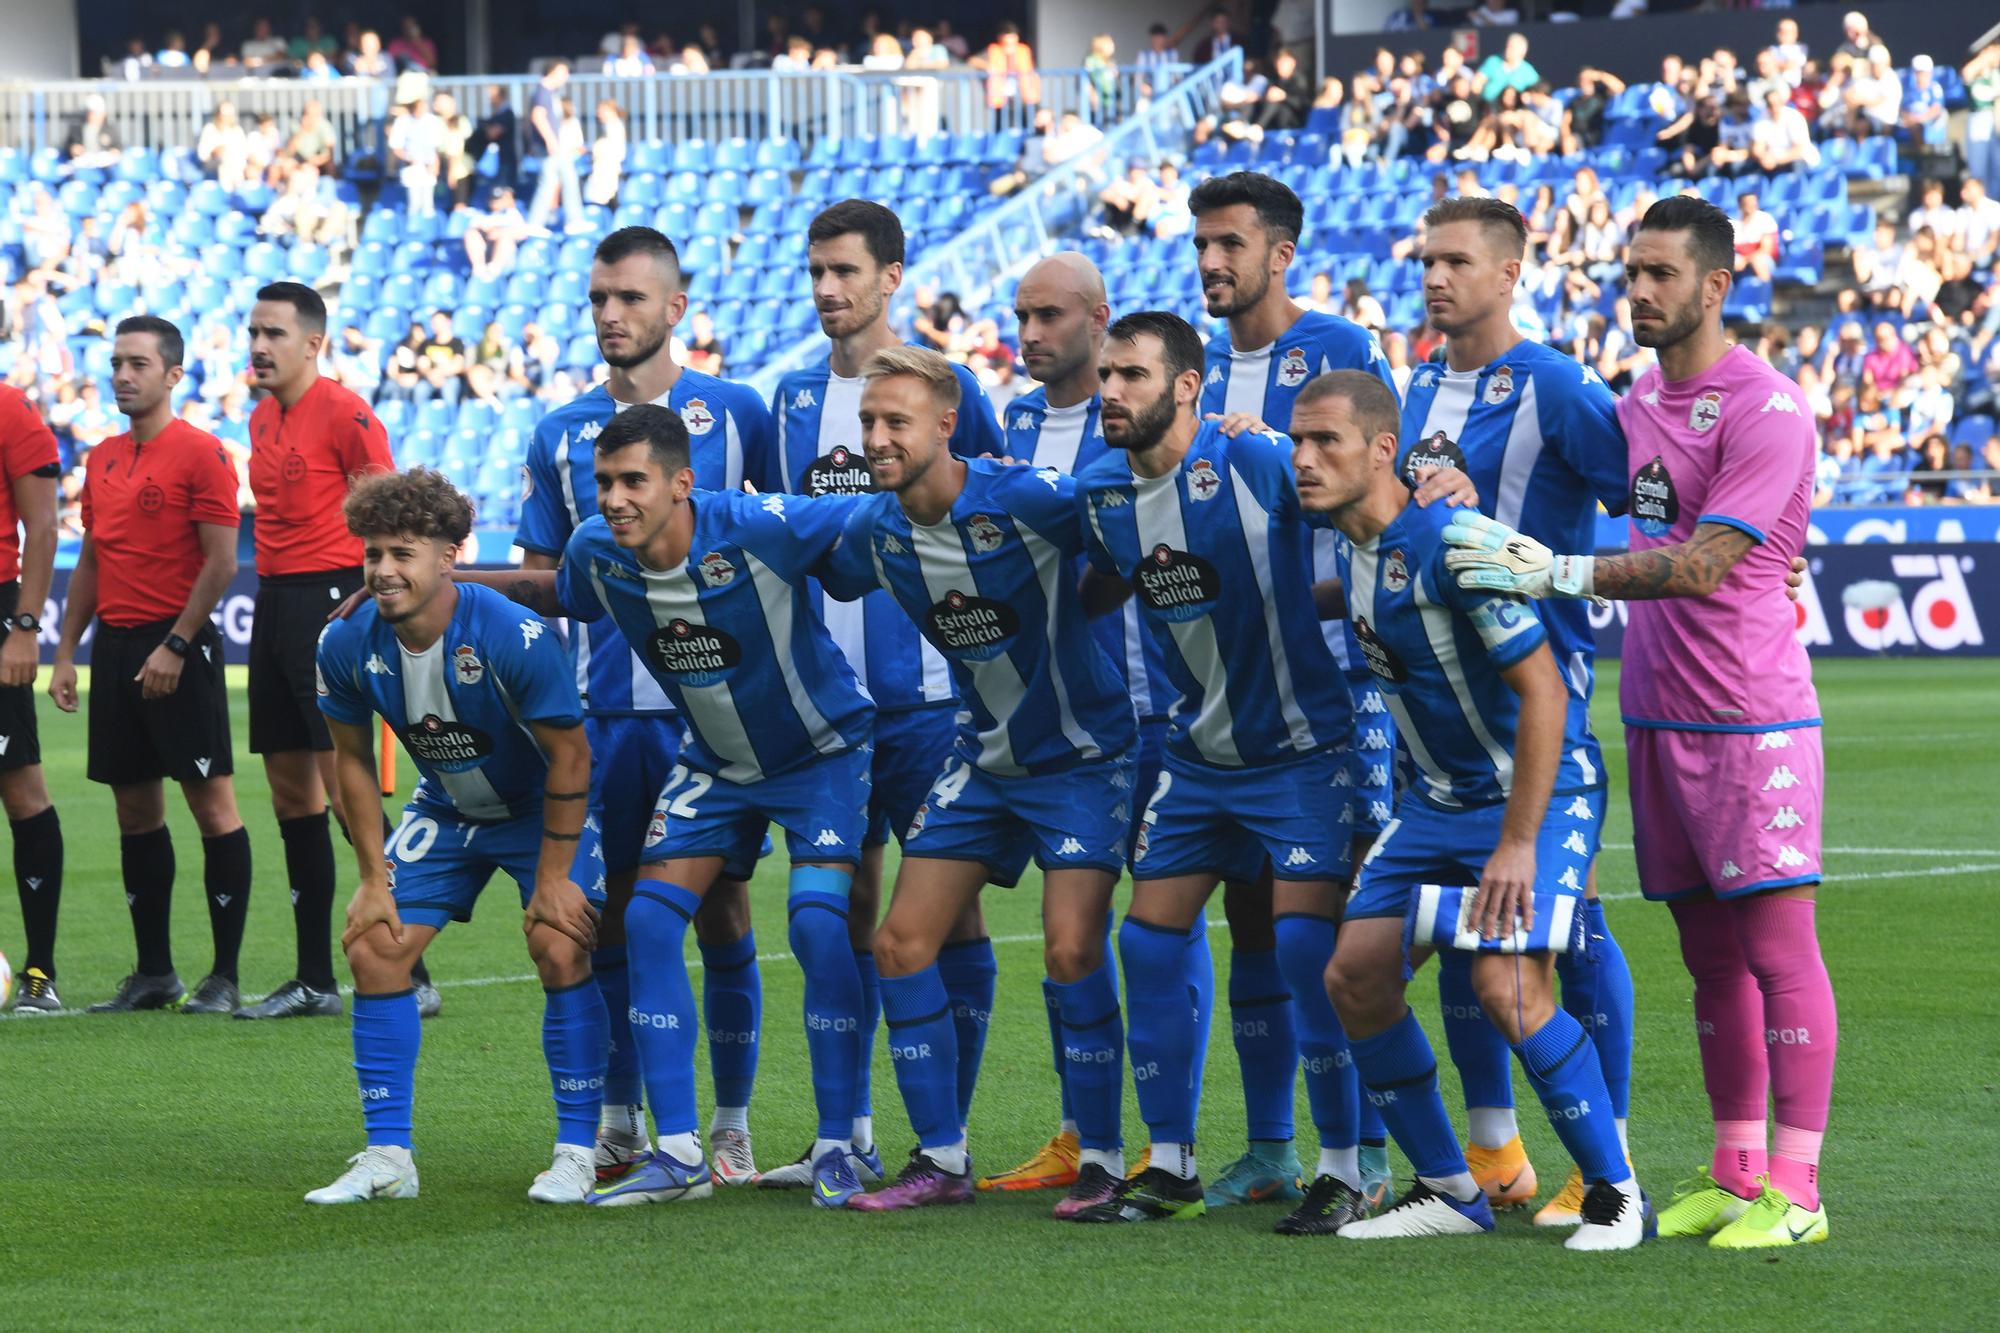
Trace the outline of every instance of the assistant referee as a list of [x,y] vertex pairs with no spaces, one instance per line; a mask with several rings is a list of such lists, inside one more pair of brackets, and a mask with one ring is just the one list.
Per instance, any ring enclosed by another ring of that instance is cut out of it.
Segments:
[[[293,907],[297,956],[295,977],[237,1016],[246,1020],[339,1014],[344,1010],[332,970],[331,933],[335,872],[328,817],[329,802],[346,829],[334,776],[331,737],[316,703],[315,648],[330,611],[362,586],[362,546],[346,527],[342,508],[352,481],[362,474],[395,470],[386,432],[364,399],[317,372],[326,332],[326,304],[311,286],[279,281],[259,289],[247,323],[252,382],[266,394],[251,414],[250,484],[255,501],[255,555],[258,580],[249,662],[250,750],[262,756],[285,854]],[[436,995],[426,975],[418,974],[419,1006],[435,1013]]]
[[[239,517],[237,473],[218,439],[175,417],[171,393],[182,377],[183,338],[174,324],[151,315],[126,318],[116,328],[112,356],[112,390],[130,430],[101,442],[87,457],[81,500],[85,539],[72,578],[49,690],[60,709],[78,711],[76,651],[95,616],[87,752],[87,777],[113,787],[124,883],[138,951],[138,964],[112,999],[90,1007],[93,1013],[178,1007],[183,1013],[228,1013],[238,1008],[237,964],[251,886],[251,844],[237,811],[222,639],[210,616],[235,574]],[[203,879],[215,949],[214,966],[192,995],[186,995],[172,962],[169,922],[176,861],[163,803],[165,778],[177,780],[203,838]]]

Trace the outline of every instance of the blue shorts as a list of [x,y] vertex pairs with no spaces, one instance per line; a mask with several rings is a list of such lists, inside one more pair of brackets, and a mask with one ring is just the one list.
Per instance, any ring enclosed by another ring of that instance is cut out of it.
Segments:
[[607,869],[613,872],[631,870],[639,864],[647,831],[661,792],[677,762],[686,724],[675,714],[585,716],[584,726],[591,751],[591,807],[600,822]]
[[893,838],[903,841],[919,807],[949,761],[958,729],[958,709],[955,704],[917,708],[878,714],[874,726],[874,752],[871,770],[873,786],[868,808],[867,846],[884,846]]
[[858,863],[867,821],[870,780],[868,751],[858,748],[818,760],[792,771],[748,784],[736,784],[709,773],[677,765],[659,795],[642,851],[642,864],[656,864],[665,860],[719,856],[725,861],[725,875],[755,864],[768,824],[775,822],[785,830],[788,855],[793,863]]
[[1351,864],[1349,751],[1344,747],[1318,751],[1289,763],[1231,770],[1199,764],[1169,753],[1134,841],[1133,878],[1149,880],[1208,873],[1230,882],[1255,882],[1268,858],[1277,880],[1347,880]]
[[[1133,781],[1133,791],[1141,802],[1158,788],[1160,775],[1166,760],[1166,744],[1169,722],[1165,716],[1140,720],[1139,739],[1135,752],[1136,766]],[[1142,825],[1140,819],[1135,818],[1130,821],[1126,842],[1126,856],[1128,863],[1135,854],[1136,842]]]
[[[542,843],[543,815],[490,823],[470,822],[439,806],[414,803],[405,808],[401,822],[385,842],[392,896],[403,923],[442,928],[450,921],[470,921],[475,901],[496,869],[514,878],[524,907],[533,893]],[[594,906],[605,901],[605,866],[600,834],[594,818],[586,822],[569,874]]]
[[1366,678],[1350,677],[1348,682],[1354,711],[1353,772],[1354,785],[1351,794],[1354,836],[1372,838],[1380,833],[1395,811],[1396,731],[1394,720],[1387,710],[1379,684],[1370,673]]
[[904,839],[903,856],[979,862],[989,869],[989,882],[1006,888],[1016,885],[1031,856],[1041,869],[1095,868],[1117,875],[1123,868],[1131,818],[1135,762],[1129,754],[1042,776],[997,776],[955,755],[932,787]]
[[[1396,813],[1364,859],[1357,886],[1345,906],[1344,919],[1406,917],[1419,884],[1477,885],[1486,860],[1499,840],[1505,809],[1504,802],[1452,812],[1438,807],[1412,792],[1399,801]],[[1554,795],[1542,823],[1536,845],[1536,894],[1581,896],[1600,841],[1606,794],[1600,789]]]

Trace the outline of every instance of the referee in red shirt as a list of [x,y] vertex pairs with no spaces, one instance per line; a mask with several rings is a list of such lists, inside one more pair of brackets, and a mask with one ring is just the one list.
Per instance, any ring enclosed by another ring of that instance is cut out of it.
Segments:
[[[56,495],[60,464],[56,440],[31,403],[16,388],[0,385],[0,617],[6,622],[0,643],[0,800],[12,825],[15,872],[27,942],[14,1008],[23,1012],[56,1012],[62,1007],[55,990],[54,944],[62,885],[64,847],[58,815],[48,795],[41,764],[33,689],[39,663],[40,614],[49,590],[56,540]],[[25,528],[25,549],[18,533]]]
[[[330,611],[362,587],[362,544],[347,528],[342,509],[352,481],[364,473],[395,470],[385,430],[364,399],[317,372],[326,332],[326,306],[313,287],[280,281],[259,289],[248,322],[252,381],[265,395],[251,414],[250,483],[256,504],[255,555],[259,578],[249,659],[249,750],[262,756],[284,849],[293,905],[297,952],[296,976],[259,1003],[239,1010],[245,1020],[340,1014],[343,1008],[332,969],[331,933],[335,872],[327,809],[353,834],[339,806],[331,737],[317,704],[315,650]],[[435,1012],[437,995],[422,971],[417,972],[420,1008]]]
[[[88,777],[114,790],[124,883],[138,950],[137,966],[112,999],[90,1007],[92,1013],[176,1007],[187,1013],[229,1013],[238,1007],[237,964],[251,886],[251,845],[236,806],[223,642],[210,616],[235,574],[238,523],[237,475],[218,439],[174,417],[170,394],[182,377],[183,338],[175,325],[149,314],[120,321],[113,344],[111,384],[131,430],[103,441],[88,455],[81,499],[85,540],[74,572],[49,690],[63,712],[79,707],[75,653],[95,616],[88,736]],[[178,781],[203,839],[204,883],[215,949],[214,967],[191,995],[186,994],[172,963],[169,922],[176,859],[165,817],[163,779]]]

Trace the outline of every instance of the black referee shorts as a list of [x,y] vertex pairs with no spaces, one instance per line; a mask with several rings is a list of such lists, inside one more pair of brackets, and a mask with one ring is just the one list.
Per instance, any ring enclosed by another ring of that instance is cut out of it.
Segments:
[[222,636],[212,623],[205,623],[192,639],[175,694],[156,700],[144,700],[138,675],[147,659],[173,629],[172,620],[128,628],[112,627],[99,620],[92,645],[88,726],[88,779],[117,787],[168,779],[183,783],[233,774],[233,757]]
[[[34,685],[14,687],[0,686],[0,771],[17,770],[41,763]],[[0,585],[0,617],[10,617],[16,612],[20,590],[18,581]],[[0,638],[9,631],[0,627]]]
[[306,750],[326,752],[333,748],[329,731],[318,708],[315,666],[317,644],[332,609],[362,586],[363,576],[358,566],[306,574],[261,577],[256,595],[249,655],[249,751],[264,754]]

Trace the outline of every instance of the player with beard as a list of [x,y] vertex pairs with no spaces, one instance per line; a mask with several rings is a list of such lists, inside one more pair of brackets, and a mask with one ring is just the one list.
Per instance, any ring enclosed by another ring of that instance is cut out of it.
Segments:
[[[1825,1241],[1829,1227],[1817,1180],[1839,1033],[1834,997],[1815,932],[1823,804],[1821,721],[1809,663],[1784,596],[1787,570],[1807,539],[1816,434],[1794,383],[1723,334],[1720,314],[1733,278],[1733,232],[1727,215],[1698,197],[1673,197],[1651,206],[1635,231],[1626,262],[1635,338],[1660,358],[1617,406],[1628,445],[1632,550],[1619,556],[1555,555],[1543,543],[1483,514],[1459,513],[1445,533],[1461,584],[1537,597],[1631,600],[1620,690],[1628,747],[1636,858],[1643,895],[1670,904],[1693,985],[1696,1028],[1716,1137],[1712,1162],[1681,1185],[1659,1220],[1662,1235],[1708,1235],[1715,1248],[1767,1248]],[[1766,1147],[1766,1088],[1775,1102],[1776,1140]]]
[[[1200,339],[1178,315],[1149,312],[1122,317],[1107,330],[1099,367],[1106,444],[1121,451],[1084,469],[1077,491],[1091,533],[1087,595],[1105,611],[1135,592],[1176,691],[1163,771],[1144,812],[1132,859],[1133,899],[1118,936],[1126,984],[1129,1043],[1141,1111],[1153,1136],[1148,1168],[1079,1220],[1131,1223],[1198,1216],[1206,1209],[1193,1147],[1200,1094],[1196,1014],[1190,1003],[1189,931],[1219,881],[1253,882],[1267,859],[1275,870],[1275,909],[1330,919],[1349,873],[1349,700],[1318,622],[1313,596],[1312,543],[1291,477],[1289,442],[1263,431],[1230,435],[1195,415],[1203,371]],[[1365,1215],[1353,1151],[1323,1144],[1319,1176],[1327,1182],[1313,1231]]]
[[[1231,928],[1230,1006],[1246,1098],[1247,1149],[1208,1189],[1212,1207],[1297,1196],[1300,1168],[1293,1142],[1294,1084],[1302,1064],[1321,1146],[1338,1149],[1343,1161],[1361,1147],[1351,1187],[1363,1187],[1378,1204],[1386,1194],[1388,1175],[1384,1130],[1371,1108],[1363,1106],[1336,1016],[1318,983],[1333,952],[1339,898],[1294,907],[1274,921],[1268,883],[1226,887],[1223,900]],[[1207,312],[1228,324],[1207,346],[1201,409],[1231,434],[1247,428],[1287,431],[1293,401],[1309,377],[1340,369],[1365,370],[1394,388],[1386,359],[1371,333],[1341,316],[1306,310],[1288,296],[1285,280],[1303,225],[1303,206],[1288,186],[1260,172],[1237,172],[1203,181],[1192,193],[1193,239]],[[1334,658],[1344,670],[1356,721],[1351,834],[1357,859],[1387,820],[1395,736],[1378,689],[1352,646],[1345,622],[1328,620],[1321,627]],[[1322,528],[1313,535],[1315,577],[1331,579],[1338,535]]]
[[[889,302],[902,280],[905,239],[897,214],[875,202],[849,198],[824,208],[808,227],[807,267],[821,329],[830,341],[826,360],[783,376],[771,403],[777,429],[775,466],[758,488],[808,496],[862,494],[873,489],[862,444],[859,411],[863,365],[877,352],[900,344],[889,323]],[[892,835],[900,840],[952,747],[958,704],[948,665],[884,590],[851,603],[827,602],[821,606],[827,629],[876,706],[869,832],[853,885],[849,925],[864,996],[864,1052],[872,1051],[881,1002],[871,938],[879,909],[883,850]],[[951,940],[941,964],[958,1029],[962,1099],[966,1108],[990,1019],[997,971],[990,940],[979,934]],[[954,362],[961,400],[950,451],[965,458],[1002,452],[998,420],[975,374]],[[874,1154],[869,1060],[864,1057],[853,1147],[858,1174],[871,1183],[879,1159]],[[775,1188],[807,1187],[813,1167],[804,1154],[790,1165],[762,1173],[759,1184]]]
[[[672,240],[650,227],[627,227],[606,235],[593,256],[588,290],[599,349],[609,369],[607,381],[548,413],[537,426],[528,449],[517,541],[527,570],[553,570],[574,531],[597,512],[593,440],[618,414],[637,404],[657,404],[677,412],[687,429],[697,486],[735,492],[768,469],[771,418],[760,396],[743,386],[678,365],[669,350],[670,333],[685,313],[688,295]],[[574,626],[593,765],[592,807],[603,828],[608,900],[591,966],[614,1022],[597,1162],[601,1177],[614,1178],[648,1151],[638,1060],[639,1035],[627,1026],[628,963],[623,921],[657,796],[676,766],[684,725],[669,698],[609,619]],[[743,882],[752,866],[732,866],[694,922],[703,960],[704,1016],[718,1103],[708,1136],[714,1178],[726,1185],[749,1184],[756,1176],[747,1117],[761,1031],[761,986]]]

